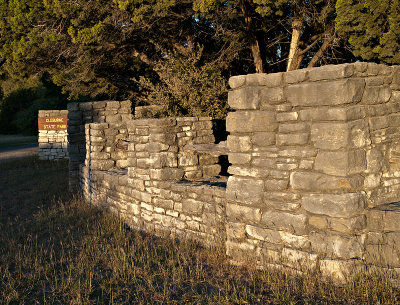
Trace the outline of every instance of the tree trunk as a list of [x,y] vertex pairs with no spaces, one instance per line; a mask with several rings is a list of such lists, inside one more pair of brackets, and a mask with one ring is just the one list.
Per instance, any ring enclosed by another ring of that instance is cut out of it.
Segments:
[[250,46],[254,62],[255,68],[257,73],[264,73],[263,56],[262,48],[260,45],[260,41],[257,36],[255,23],[251,15],[252,8],[250,3],[246,0],[242,0],[240,3],[240,8],[244,17],[247,29],[247,34],[250,38]]
[[260,47],[257,39],[255,39],[251,44],[251,49],[255,67],[256,69],[256,73],[262,73],[264,72],[263,65],[263,61],[262,59]]
[[314,67],[315,65],[318,61],[323,55],[326,50],[331,44],[335,37],[335,33],[331,33],[332,30],[325,34],[325,37],[323,43],[318,51],[315,53],[308,66],[310,69],[310,67]]
[[304,56],[300,54],[299,45],[300,38],[302,31],[302,21],[298,19],[293,19],[292,24],[292,36],[290,46],[289,54],[288,58],[287,71],[295,70],[300,68],[301,62],[303,57]]

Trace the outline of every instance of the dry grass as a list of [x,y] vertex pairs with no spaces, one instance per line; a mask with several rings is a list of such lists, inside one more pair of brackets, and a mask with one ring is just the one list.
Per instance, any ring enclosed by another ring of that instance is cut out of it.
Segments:
[[79,197],[67,192],[67,166],[66,162],[54,163],[29,158],[0,164],[0,205],[0,304],[242,304],[399,304],[399,291],[390,286],[387,278],[366,275],[344,287],[337,287],[328,282],[322,282],[315,275],[295,276],[276,271],[257,271],[250,267],[237,267],[229,264],[225,255],[216,249],[204,249],[194,243],[157,238],[127,229],[118,218],[104,213],[83,203]]

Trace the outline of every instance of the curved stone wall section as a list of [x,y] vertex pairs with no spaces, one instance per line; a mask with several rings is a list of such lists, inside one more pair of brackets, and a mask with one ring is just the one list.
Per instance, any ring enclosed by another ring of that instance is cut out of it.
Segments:
[[68,113],[68,143],[69,165],[69,177],[70,189],[79,186],[79,167],[85,160],[86,153],[85,134],[85,124],[92,123],[121,123],[133,118],[132,111],[132,102],[128,100],[123,102],[115,101],[100,101],[80,103],[70,103],[67,105]]
[[[184,150],[185,145],[214,143],[211,118],[166,118],[164,119],[149,119],[129,120],[124,123],[96,123],[86,124],[86,156],[85,163],[81,165],[81,186],[86,200],[95,205],[108,209],[124,218],[127,223],[133,227],[164,236],[183,236],[187,238],[196,239],[206,244],[211,243],[225,244],[225,193],[226,179],[210,179],[220,172],[217,158],[204,153],[198,153]],[[118,146],[126,148],[126,159],[121,160],[121,152],[114,153]],[[121,145],[121,136],[126,146]],[[186,179],[198,179],[193,182]]]

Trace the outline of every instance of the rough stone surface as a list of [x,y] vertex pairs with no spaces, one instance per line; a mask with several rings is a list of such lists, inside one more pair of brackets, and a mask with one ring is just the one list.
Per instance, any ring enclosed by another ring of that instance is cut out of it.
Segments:
[[287,99],[292,105],[299,106],[315,106],[351,104],[361,101],[365,85],[364,80],[356,79],[347,79],[343,80],[337,80],[326,82],[303,83],[299,84],[288,85],[287,90]]
[[342,194],[306,194],[302,196],[302,207],[306,210],[314,214],[320,214],[327,215],[333,217],[352,217],[360,214],[365,210],[366,202],[365,193],[346,193]]
[[[332,276],[334,280],[343,281],[360,270],[364,264],[396,270],[400,267],[400,207],[395,202],[400,201],[400,118],[399,69],[368,63],[354,63],[271,74],[255,74],[233,77],[230,81],[229,105],[234,111],[228,114],[227,127],[229,134],[226,145],[214,145],[211,118],[131,118],[127,106],[131,103],[110,101],[69,105],[70,118],[69,139],[76,144],[69,150],[75,155],[86,153],[86,159],[72,159],[71,164],[79,167],[82,192],[88,201],[119,215],[131,226],[163,236],[196,239],[207,245],[217,241],[234,263],[250,262],[260,268],[272,264],[298,271],[316,269],[324,276]],[[218,153],[228,155],[230,177],[209,177],[219,173]]]

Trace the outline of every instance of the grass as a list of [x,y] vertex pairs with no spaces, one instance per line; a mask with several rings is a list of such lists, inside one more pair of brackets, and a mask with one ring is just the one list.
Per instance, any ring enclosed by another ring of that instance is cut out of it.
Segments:
[[399,291],[391,286],[389,280],[384,277],[365,275],[340,288],[327,281],[321,281],[313,274],[298,276],[271,270],[258,271],[250,266],[240,267],[230,265],[225,255],[217,249],[204,249],[195,243],[157,238],[129,229],[116,217],[103,212],[84,203],[78,196],[67,191],[67,163],[39,161],[33,157],[0,164],[0,304],[399,304]]
[[36,144],[38,140],[37,136],[33,136],[15,135],[0,135],[0,148],[6,147],[10,147],[23,145],[32,144]]

